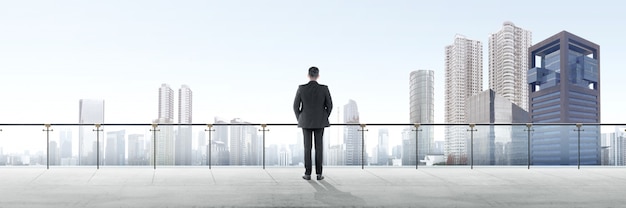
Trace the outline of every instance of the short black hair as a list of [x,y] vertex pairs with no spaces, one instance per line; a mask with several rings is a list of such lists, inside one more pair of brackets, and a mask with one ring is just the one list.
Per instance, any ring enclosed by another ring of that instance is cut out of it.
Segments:
[[319,69],[317,67],[313,66],[309,68],[308,74],[310,77],[317,78],[319,75]]

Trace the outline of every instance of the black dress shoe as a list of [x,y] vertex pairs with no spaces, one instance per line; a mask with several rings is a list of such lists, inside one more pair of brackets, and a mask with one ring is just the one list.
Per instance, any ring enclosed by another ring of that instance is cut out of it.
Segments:
[[305,180],[311,180],[311,176],[309,175],[304,175],[301,177]]
[[320,174],[317,175],[317,180],[323,180],[324,178],[325,177]]

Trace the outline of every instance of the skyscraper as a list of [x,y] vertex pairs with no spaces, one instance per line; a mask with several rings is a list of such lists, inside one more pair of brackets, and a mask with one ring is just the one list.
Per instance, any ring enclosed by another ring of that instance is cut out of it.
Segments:
[[489,42],[489,88],[501,96],[508,99],[518,106],[528,111],[528,89],[526,72],[528,69],[528,49],[532,44],[532,33],[529,31],[516,26],[511,21],[505,21],[501,30],[490,35]]
[[[482,57],[482,42],[468,39],[461,35],[456,35],[453,45],[446,46],[445,50],[446,55],[445,72],[445,120],[446,124],[465,123],[465,116],[466,100],[471,96],[477,94],[482,91],[482,72],[483,68]],[[465,138],[468,137],[465,126],[449,126],[446,127],[445,150],[444,157],[448,164],[467,164],[467,151]]]
[[[492,125],[475,127],[479,130],[474,133],[473,159],[473,165],[522,165],[527,164],[528,159],[527,150],[527,137],[526,132],[520,130],[520,125],[515,128],[511,126],[499,126]],[[519,106],[513,103],[508,99],[501,96],[490,89],[473,96],[467,100],[466,113],[466,123],[525,123],[529,122],[529,117],[527,112]]]
[[149,164],[153,164],[156,159],[156,165],[174,165],[175,152],[174,145],[174,130],[172,125],[174,120],[174,91],[166,84],[162,84],[159,89],[158,106],[158,118],[152,121],[155,123],[160,124],[158,128],[159,131],[156,134],[156,143],[152,144],[157,148],[150,148],[150,156],[153,157],[155,149],[156,149],[156,158],[152,158]]
[[[363,150],[363,141],[360,131],[359,133],[360,127],[357,125],[348,125],[344,127],[345,158],[345,165],[360,165],[365,162],[362,154],[364,154]],[[349,100],[347,104],[344,107],[344,123],[351,124],[359,124],[359,114],[357,104],[354,100]]]
[[[529,50],[529,66],[528,75],[530,112],[532,123],[600,123],[600,47],[596,44],[563,30],[533,46]],[[537,126],[535,130],[532,142],[531,158],[534,165],[572,165],[578,163],[577,138],[578,132],[572,130],[573,126]],[[580,132],[580,164],[597,165],[601,164],[600,135],[599,127],[586,125],[581,128],[585,131]]]
[[385,166],[388,165],[389,153],[389,133],[388,129],[379,129],[378,136],[378,142],[376,150],[377,154],[376,153],[377,164]]
[[72,158],[72,132],[69,130],[61,130],[59,135],[60,141],[60,159],[71,158]]
[[125,153],[126,149],[125,142],[125,133],[124,129],[119,131],[111,131],[107,132],[107,135],[105,147],[105,165],[125,165]]
[[[434,123],[434,70],[417,70],[410,73],[409,85],[410,101],[410,123]],[[419,137],[419,145],[418,143],[419,153],[418,158],[424,158],[426,154],[430,153],[431,147],[434,141],[434,131],[433,126],[422,126]],[[416,134],[410,134],[410,138],[405,141],[407,145],[403,147],[408,160],[403,161],[403,165],[415,165],[415,148]]]
[[59,165],[60,161],[59,156],[60,156],[59,151],[59,149],[56,141],[50,141],[49,148],[50,153],[49,154],[50,158],[49,159],[49,165]]
[[257,133],[257,129],[251,126],[245,125],[250,123],[242,120],[238,118],[234,118],[236,119],[231,120],[231,124],[245,124],[243,125],[236,125],[230,126],[230,165],[260,165],[259,161],[258,154],[261,150],[260,150],[258,145],[259,137]]
[[202,131],[198,131],[197,141],[197,145],[194,149],[194,154],[192,158],[192,164],[208,165],[207,156],[208,152],[207,137],[207,132],[204,130],[200,130]]
[[[192,157],[192,129],[191,125],[179,125],[178,128],[176,142],[176,155],[175,159],[176,161],[176,165],[191,165]],[[178,124],[192,124],[192,92],[187,85],[182,85],[179,91],[178,114]]]
[[616,126],[615,128],[615,132],[609,134],[613,135],[609,139],[609,143],[610,147],[609,152],[609,157],[610,165],[621,166],[625,165],[626,163],[626,143],[625,139],[626,139],[625,135],[624,130]]
[[131,134],[129,135],[128,136],[128,165],[147,165],[148,163],[146,155],[146,153],[144,135],[140,134]]
[[[214,128],[213,135],[211,139],[211,156],[212,164],[219,165],[229,165],[230,163],[229,137],[229,127],[224,125],[215,125]],[[222,118],[214,117],[215,124],[227,124],[228,122]]]
[[192,122],[192,92],[190,88],[186,85],[182,85],[179,91],[178,114],[178,122],[181,124],[191,124]]
[[158,118],[161,119],[161,118],[165,119],[165,122],[173,123],[174,113],[174,93],[170,86],[164,83],[159,89],[159,93],[158,114]]
[[[79,165],[96,165],[96,155],[97,151],[95,148],[98,146],[96,142],[98,135],[101,140],[104,139],[103,132],[93,132],[94,127],[93,124],[100,123],[104,123],[104,100],[90,99],[80,99],[79,102],[79,124],[81,124],[79,127]],[[100,152],[100,153],[102,157],[103,152]],[[99,142],[102,144],[102,141]],[[102,160],[99,162],[102,163]]]

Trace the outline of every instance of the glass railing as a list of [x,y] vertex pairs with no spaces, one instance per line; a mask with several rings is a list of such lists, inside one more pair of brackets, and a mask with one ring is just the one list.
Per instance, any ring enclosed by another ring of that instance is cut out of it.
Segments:
[[[303,166],[304,149],[302,131],[295,124],[221,123],[211,124],[16,124],[0,124],[0,166],[36,166],[49,168],[57,166],[92,166],[99,169],[108,166],[142,166],[156,168],[163,166],[205,166],[209,168],[224,166],[256,166],[260,167]],[[547,166],[624,166],[626,162],[625,124],[345,124],[341,123],[325,129],[323,147],[324,162],[326,166],[352,166],[360,168],[379,166],[423,167],[442,166],[460,166],[470,168],[477,166],[512,166],[516,167]]]

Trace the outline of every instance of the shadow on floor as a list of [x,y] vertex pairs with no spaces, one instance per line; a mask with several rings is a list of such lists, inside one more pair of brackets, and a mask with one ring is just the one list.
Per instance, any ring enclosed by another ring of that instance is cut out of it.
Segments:
[[317,181],[313,180],[308,181],[316,190],[314,198],[319,201],[332,206],[363,206],[366,204],[364,199],[357,197],[353,195],[349,192],[344,192],[339,190],[328,182],[324,180]]

